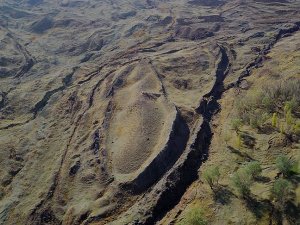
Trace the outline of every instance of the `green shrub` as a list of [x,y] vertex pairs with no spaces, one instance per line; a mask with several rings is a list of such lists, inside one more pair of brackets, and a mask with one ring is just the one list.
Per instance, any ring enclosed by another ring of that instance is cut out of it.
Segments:
[[279,178],[279,179],[275,181],[271,190],[271,195],[272,197],[278,205],[280,207],[284,207],[286,203],[290,198],[290,196],[292,192],[292,184],[288,181],[282,178]]
[[207,170],[203,172],[203,176],[204,178],[207,182],[212,190],[213,190],[214,186],[218,185],[218,183],[220,176],[219,167],[215,166],[208,168]]
[[278,119],[277,113],[273,113],[272,120],[272,125],[273,127],[277,127]]
[[280,133],[283,134],[285,133],[285,128],[282,122],[280,125]]
[[291,110],[291,104],[290,106],[289,102],[285,102],[284,109],[284,114],[286,115],[287,112]]
[[256,161],[252,161],[254,162],[249,162],[245,167],[245,168],[247,171],[252,177],[252,178],[256,178],[261,174],[262,170],[260,162]]
[[286,123],[289,127],[293,125],[294,121],[294,120],[291,110],[288,110],[285,115],[285,117]]
[[236,131],[237,133],[239,131],[241,126],[242,126],[242,120],[240,119],[234,119],[231,121],[231,125],[232,129]]
[[241,168],[235,173],[234,174],[232,178],[232,183],[233,185],[239,193],[240,195],[244,197],[249,195],[250,193],[250,188],[253,183],[253,179],[252,176],[247,169],[243,168]]
[[270,116],[266,113],[258,112],[260,113],[256,113],[249,115],[249,122],[248,122],[251,127],[256,129],[260,129],[267,120],[269,117]]
[[284,155],[280,155],[282,156],[277,157],[276,162],[276,166],[280,173],[282,173],[284,177],[288,177],[291,174],[293,166],[294,166],[294,164],[293,160]]
[[269,96],[264,95],[262,98],[262,105],[265,110],[266,108],[266,111],[270,112],[274,112],[276,108],[275,99],[270,98]]
[[189,210],[186,214],[184,218],[179,224],[180,225],[206,225],[208,224],[206,219],[205,218],[203,214],[203,212],[201,208],[194,208],[190,210]]

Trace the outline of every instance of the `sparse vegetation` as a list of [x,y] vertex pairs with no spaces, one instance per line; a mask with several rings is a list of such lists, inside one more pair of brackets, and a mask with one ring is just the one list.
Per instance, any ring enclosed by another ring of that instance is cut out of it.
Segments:
[[264,114],[253,114],[249,119],[249,124],[252,128],[259,129],[260,129],[267,120],[268,118],[268,114],[266,113],[262,113]]
[[251,175],[247,169],[243,168],[242,168],[235,172],[235,173],[232,178],[232,183],[233,185],[241,196],[244,197],[248,196],[250,193],[250,188],[253,183],[253,180]]
[[203,212],[201,208],[194,208],[190,210],[186,213],[186,214],[184,218],[179,224],[180,225],[206,225],[208,224],[207,221],[204,216]]
[[[241,124],[246,124],[251,126],[251,127],[260,129],[267,121],[271,119],[270,124],[275,128],[279,128],[281,133],[289,132],[290,133],[300,133],[300,125],[296,125],[299,123],[295,115],[299,115],[300,107],[300,81],[298,80],[291,79],[285,82],[281,82],[272,84],[265,87],[264,91],[253,91],[242,97],[237,103],[237,110],[238,118],[233,121],[232,126],[234,130],[240,129]],[[283,124],[284,121],[285,127]]]
[[262,93],[260,92],[252,92],[240,99],[237,103],[238,117],[241,121],[242,123],[254,126],[263,122],[262,114],[261,110],[262,106]]
[[240,150],[241,149],[243,145],[243,141],[241,136],[240,133],[237,137],[237,143],[236,144],[238,149]]
[[205,172],[204,170],[203,176],[204,178],[207,182],[212,190],[214,190],[214,189],[218,184],[218,183],[220,176],[219,167],[215,166],[208,168]]
[[[231,136],[229,133],[225,133],[224,138],[224,140],[227,147],[228,145],[229,140],[230,142]],[[299,128],[300,130],[300,125]]]
[[283,124],[280,124],[280,133],[283,134],[284,134],[285,131],[284,126]]
[[278,119],[277,113],[273,113],[272,120],[272,125],[273,127],[277,127]]
[[292,185],[288,180],[281,178],[279,178],[279,179],[275,181],[271,190],[272,197],[276,203],[276,206],[281,209],[284,208],[286,203],[290,198],[292,191]]
[[270,103],[267,105],[265,105],[267,109],[271,112],[282,112],[282,109],[286,108],[283,106],[286,106],[290,108],[293,112],[295,112],[299,110],[300,102],[300,80],[296,79],[289,79],[289,80],[282,82],[276,83],[272,85],[270,85],[265,88],[265,92],[264,99],[268,101]]
[[232,129],[236,131],[236,133],[238,133],[240,129],[240,128],[242,125],[242,120],[240,119],[234,119],[231,121],[231,125]]
[[250,1],[208,0],[142,1],[26,0],[2,0],[0,6],[0,225],[100,224],[227,225],[300,225],[300,154],[300,0],[260,0]]
[[261,174],[262,170],[260,162],[256,161],[252,161],[254,162],[250,162],[245,166],[245,170],[253,177],[251,178],[256,178]]
[[232,178],[232,183],[235,188],[242,197],[245,197],[249,195],[250,193],[250,189],[254,181],[254,178],[256,178],[261,174],[262,170],[260,163],[257,161],[252,161],[254,162],[250,162],[236,172],[235,173]]
[[280,173],[282,173],[284,177],[288,177],[291,174],[293,166],[294,166],[294,164],[293,160],[284,155],[280,155],[282,156],[277,157],[276,162],[276,166]]
[[[210,206],[214,203],[218,204],[218,211],[214,214],[218,218],[210,220],[217,223],[224,218],[224,224],[248,223],[259,224],[293,224],[299,216],[297,205],[299,201],[298,178],[299,168],[297,148],[300,138],[300,80],[293,74],[284,73],[276,78],[272,77],[273,70],[271,65],[252,73],[258,77],[247,77],[238,92],[228,92],[228,97],[222,103],[225,109],[217,120],[218,124],[225,122],[225,126],[220,129],[216,128],[216,135],[214,139],[210,163],[214,163],[219,166],[222,173],[222,185],[214,192],[213,199],[210,199],[212,195],[201,196],[201,200]],[[229,200],[225,201],[221,198],[225,195],[224,189],[231,193]],[[234,108],[228,110],[227,103],[235,103]],[[233,133],[226,134],[228,123]],[[227,145],[226,149],[217,141],[221,140]],[[266,199],[266,194],[270,194],[272,202]],[[230,178],[224,175],[234,172]],[[240,96],[236,100],[236,93]],[[237,213],[232,216],[231,211]],[[245,220],[238,220],[239,216]],[[279,154],[284,154],[276,159]],[[295,195],[292,194],[295,187]],[[220,139],[218,133],[222,135]]]

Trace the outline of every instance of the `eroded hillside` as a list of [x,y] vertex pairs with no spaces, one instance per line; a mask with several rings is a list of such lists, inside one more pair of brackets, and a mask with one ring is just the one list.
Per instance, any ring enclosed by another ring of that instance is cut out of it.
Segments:
[[[273,145],[275,153],[267,154],[265,142],[277,135],[278,141],[285,132],[273,130],[261,134],[246,124],[240,125],[237,133],[229,124],[236,118],[237,102],[253,90],[263,90],[267,84],[290,80],[299,81],[299,57],[300,1],[277,0],[229,1],[184,0],[168,1],[96,1],[1,0],[0,5],[0,73],[0,224],[173,224],[184,221],[185,210],[195,203],[200,204],[204,210],[210,224],[270,224],[269,202],[262,206],[262,217],[255,217],[234,191],[227,187],[228,177],[246,161],[262,160],[263,165],[268,169],[280,152],[297,158],[299,154],[297,136],[283,149]],[[210,165],[220,165],[224,192],[232,197],[230,203],[219,206],[213,199],[211,191],[203,182],[202,173]],[[251,154],[246,150],[240,151],[245,132],[259,143]],[[267,183],[256,183],[258,191],[268,188],[276,172],[272,167],[263,175],[271,180]],[[268,198],[260,192],[256,194],[261,199]],[[288,223],[297,222],[295,216]],[[293,112],[294,117],[299,116],[298,112]],[[274,123],[268,119],[264,123]],[[239,146],[235,146],[236,138]]]

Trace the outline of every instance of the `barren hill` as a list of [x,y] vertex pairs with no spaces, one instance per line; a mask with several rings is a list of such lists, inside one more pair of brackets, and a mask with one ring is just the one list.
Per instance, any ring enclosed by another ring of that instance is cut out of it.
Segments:
[[[0,224],[6,225],[81,224],[193,224],[185,221],[190,207],[201,207],[207,224],[299,224],[299,167],[293,170],[295,174],[290,178],[293,188],[294,198],[288,202],[290,208],[279,218],[275,218],[273,203],[269,198],[269,190],[275,179],[282,175],[274,167],[277,155],[284,154],[295,160],[299,159],[300,121],[300,71],[300,0],[231,0],[100,0],[0,0]],[[247,205],[231,186],[230,176],[248,161],[258,161],[262,164],[264,181],[256,182],[250,191],[253,195]],[[227,201],[220,203],[203,178],[203,170],[216,165],[220,167],[222,197],[228,196]],[[271,86],[290,83],[286,90],[284,100],[281,95],[274,95],[277,101],[273,110],[257,103],[261,97],[253,99],[248,96],[255,92],[267,93]],[[254,129],[252,116],[248,122],[243,116],[254,108],[261,109],[256,115],[267,115]],[[292,125],[287,121],[285,103],[296,101],[291,111]],[[253,107],[240,113],[240,102],[244,99]],[[241,118],[241,124],[232,127],[232,121]],[[281,121],[286,121],[287,128],[279,125]],[[259,216],[253,208],[261,208]]]

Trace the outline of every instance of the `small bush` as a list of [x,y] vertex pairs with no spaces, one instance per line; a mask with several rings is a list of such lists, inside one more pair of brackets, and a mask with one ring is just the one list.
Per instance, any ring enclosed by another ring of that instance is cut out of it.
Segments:
[[271,190],[271,195],[272,197],[280,208],[285,206],[286,202],[290,199],[290,196],[292,192],[292,184],[288,181],[282,178],[279,178],[279,179],[275,181]]
[[204,178],[207,182],[212,190],[214,189],[214,186],[218,185],[218,183],[220,176],[219,168],[215,166],[208,168],[205,172],[204,170],[203,176]]
[[252,161],[254,162],[249,162],[245,167],[245,168],[252,177],[252,178],[256,178],[261,174],[262,170],[260,162],[256,161]]
[[278,119],[277,113],[273,113],[272,120],[272,125],[273,127],[277,127]]
[[293,126],[292,125],[294,122],[294,120],[291,110],[288,110],[285,115],[286,124],[289,126]]
[[281,122],[280,127],[280,133],[283,134],[285,133],[285,128],[283,124]]
[[288,158],[288,157],[284,155],[280,155],[282,156],[277,157],[276,162],[276,166],[280,173],[282,173],[284,177],[288,177],[291,174],[293,166],[294,166],[294,164],[293,160]]
[[263,125],[268,119],[269,115],[266,113],[256,113],[252,114],[249,114],[249,122],[248,122],[251,127],[257,129],[261,129],[261,128]]
[[245,197],[249,195],[250,193],[250,188],[253,183],[253,180],[251,175],[248,171],[247,169],[243,168],[241,169],[240,169],[233,175],[232,180],[233,185],[239,193],[241,196]]
[[232,129],[236,131],[237,133],[239,131],[241,126],[242,126],[242,120],[238,119],[234,119],[231,121],[231,125]]
[[285,102],[284,108],[284,112],[285,114],[290,111],[295,113],[297,110],[297,102],[295,98],[293,96],[292,100]]
[[203,212],[201,208],[194,208],[190,210],[189,210],[182,221],[178,224],[181,225],[206,225],[208,224],[206,219],[205,218],[203,214]]

